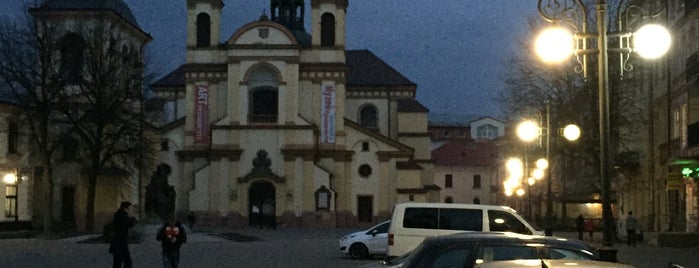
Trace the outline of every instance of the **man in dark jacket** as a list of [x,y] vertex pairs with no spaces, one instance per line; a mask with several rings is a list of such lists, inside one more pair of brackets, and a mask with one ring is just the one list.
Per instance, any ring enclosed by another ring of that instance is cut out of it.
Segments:
[[112,223],[114,231],[114,235],[110,244],[109,252],[113,254],[113,268],[121,268],[123,263],[123,268],[128,268],[132,267],[132,262],[128,246],[128,237],[129,229],[133,227],[136,222],[135,218],[128,215],[132,204],[126,200],[120,203],[120,208],[114,213]]
[[179,263],[180,253],[180,248],[183,243],[186,243],[187,238],[185,230],[180,222],[169,219],[158,231],[156,238],[162,245],[162,255],[163,267],[168,268],[177,268]]

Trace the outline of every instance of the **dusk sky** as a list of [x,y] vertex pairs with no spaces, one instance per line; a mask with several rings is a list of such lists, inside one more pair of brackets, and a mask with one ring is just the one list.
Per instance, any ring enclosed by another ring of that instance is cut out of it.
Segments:
[[[346,49],[368,49],[392,66],[417,85],[417,99],[433,113],[469,114],[500,117],[501,110],[493,98],[504,86],[504,58],[513,53],[528,53],[527,48],[519,47],[518,40],[528,32],[527,18],[536,14],[536,1],[502,0],[350,0],[347,15],[346,29],[347,33]],[[154,69],[162,76],[184,63],[186,28],[186,0],[123,0],[129,5],[141,28],[154,38],[147,49],[157,65],[162,66]],[[242,25],[258,19],[263,12],[269,15],[269,0],[224,0],[221,38],[225,41]],[[4,6],[0,15],[21,18],[23,3],[31,0],[1,0]],[[306,31],[310,33],[310,1],[306,0]]]

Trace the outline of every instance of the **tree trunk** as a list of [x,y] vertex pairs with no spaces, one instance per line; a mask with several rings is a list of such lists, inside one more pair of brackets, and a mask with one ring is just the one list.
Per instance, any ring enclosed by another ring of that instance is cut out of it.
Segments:
[[43,228],[42,232],[45,234],[51,234],[53,231],[53,190],[54,186],[52,172],[52,166],[51,159],[44,154],[43,161],[42,159],[45,168],[43,170],[42,175],[44,183],[44,195],[45,197],[43,209]]
[[95,198],[96,186],[97,176],[95,172],[90,171],[88,174],[88,189],[87,198],[86,221],[85,227],[86,231],[90,232],[94,232],[94,225],[95,203]]

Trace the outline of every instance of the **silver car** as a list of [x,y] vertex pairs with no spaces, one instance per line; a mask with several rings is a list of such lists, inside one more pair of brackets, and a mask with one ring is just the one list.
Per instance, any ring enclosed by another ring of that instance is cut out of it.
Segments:
[[372,255],[386,255],[388,243],[387,232],[391,221],[385,221],[366,230],[356,232],[345,235],[339,241],[340,251],[345,254],[349,254],[352,258],[359,259],[365,259]]

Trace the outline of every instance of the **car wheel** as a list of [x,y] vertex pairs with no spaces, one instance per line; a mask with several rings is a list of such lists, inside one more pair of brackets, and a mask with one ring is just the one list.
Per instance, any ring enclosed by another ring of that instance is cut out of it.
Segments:
[[355,259],[364,259],[368,257],[368,250],[366,246],[362,244],[358,243],[356,243],[351,246],[349,250],[350,256]]

